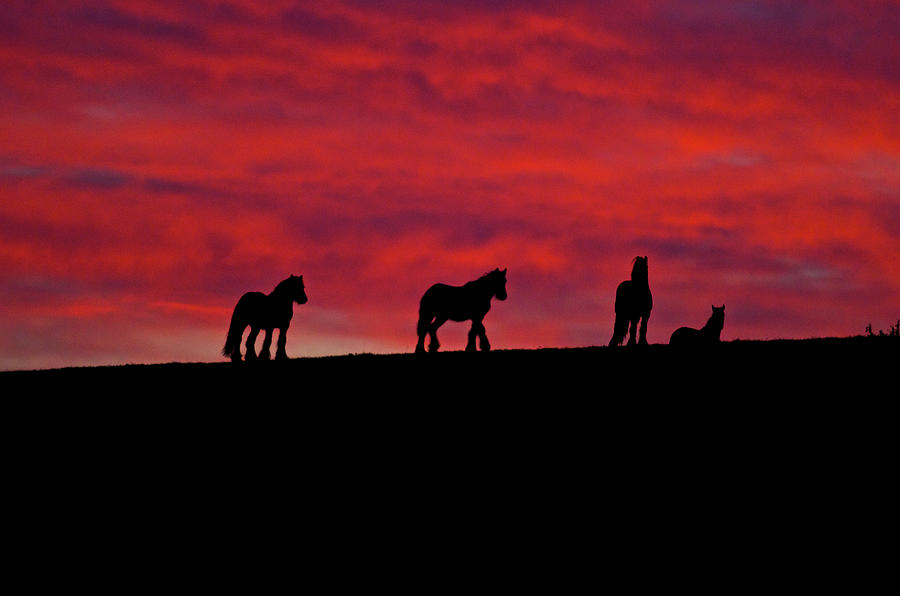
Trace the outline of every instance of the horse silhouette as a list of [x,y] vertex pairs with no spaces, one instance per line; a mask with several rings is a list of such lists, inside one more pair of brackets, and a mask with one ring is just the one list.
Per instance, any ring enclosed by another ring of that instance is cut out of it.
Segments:
[[646,336],[648,319],[652,308],[652,297],[648,280],[648,256],[638,257],[633,260],[633,267],[630,280],[624,281],[617,286],[615,305],[615,316],[614,331],[608,346],[617,346],[621,344],[630,328],[630,334],[628,345],[634,345],[636,340],[636,330],[639,319],[641,323],[639,343],[643,345],[647,344]]
[[[241,358],[240,345],[244,330],[250,325],[251,330],[246,341],[246,362],[258,359],[269,360],[273,329],[279,328],[279,336],[275,359],[280,360],[288,359],[285,348],[288,328],[293,315],[292,303],[303,304],[308,301],[302,276],[292,275],[277,285],[271,293],[267,294],[260,292],[247,292],[239,300],[234,309],[223,352],[223,356],[230,357],[233,362],[239,362]],[[265,330],[265,337],[259,355],[255,351],[255,341],[260,330]]]
[[690,327],[681,327],[675,330],[670,337],[669,344],[675,346],[693,346],[713,344],[720,341],[720,335],[724,325],[724,318],[725,304],[720,307],[712,306],[712,314],[706,323],[704,327],[698,330]]
[[476,336],[480,341],[481,351],[489,351],[491,346],[486,335],[483,319],[491,307],[491,298],[495,297],[501,301],[507,299],[506,282],[506,270],[495,269],[476,280],[471,281],[462,286],[453,286],[440,283],[433,285],[421,297],[417,327],[418,340],[415,353],[424,353],[424,340],[427,333],[430,337],[429,352],[436,352],[440,346],[437,336],[437,330],[448,320],[459,322],[471,320],[472,325],[468,335],[467,351],[476,351]]

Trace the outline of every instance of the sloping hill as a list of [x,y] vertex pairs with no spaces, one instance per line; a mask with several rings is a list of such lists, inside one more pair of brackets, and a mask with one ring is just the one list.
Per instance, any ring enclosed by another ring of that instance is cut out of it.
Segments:
[[[356,355],[237,366],[226,363],[104,367],[0,374],[6,427],[8,496],[22,497],[11,510],[27,522],[24,545],[51,542],[70,556],[84,552],[87,538],[128,547],[103,550],[103,560],[126,569],[137,560],[179,560],[221,571],[221,565],[292,566],[299,558],[335,583],[361,573],[367,582],[418,576],[432,582],[461,567],[467,575],[485,567],[553,590],[567,582],[569,568],[584,578],[610,566],[631,585],[772,585],[784,568],[803,578],[826,565],[849,570],[844,585],[860,585],[859,570],[882,557],[877,538],[894,507],[896,364],[900,342],[881,337],[819,340],[724,343],[712,350],[676,353],[667,346],[497,351],[488,354]],[[841,585],[842,576],[828,570],[829,583]]]
[[0,379],[9,386],[60,391],[87,391],[87,395],[112,397],[155,392],[159,398],[188,397],[237,397],[246,394],[310,398],[336,394],[342,397],[423,397],[434,395],[504,399],[534,397],[538,391],[549,397],[610,396],[623,392],[642,397],[672,397],[680,394],[722,397],[753,390],[767,390],[767,397],[786,391],[833,390],[841,384],[860,387],[889,378],[900,343],[891,337],[857,337],[798,340],[746,341],[723,342],[709,349],[678,350],[666,345],[614,348],[601,347],[498,350],[488,353],[444,352],[419,356],[412,354],[360,354],[235,365],[228,362],[109,366],[0,373]]

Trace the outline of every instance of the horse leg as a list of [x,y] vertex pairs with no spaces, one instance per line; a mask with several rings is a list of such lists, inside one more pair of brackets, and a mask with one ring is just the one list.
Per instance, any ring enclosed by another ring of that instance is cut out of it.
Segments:
[[417,342],[415,352],[420,354],[425,352],[424,342],[426,335],[428,335],[432,319],[430,318],[420,317],[417,327]]
[[617,346],[621,344],[624,339],[627,332],[627,321],[622,315],[617,315],[614,324],[614,331],[612,337],[609,342],[608,346]]
[[230,354],[230,358],[233,363],[239,363],[242,359],[240,347],[243,333],[243,329],[242,328],[240,335],[238,335]]
[[468,340],[466,348],[466,352],[472,352],[476,351],[476,339],[481,333],[483,329],[483,326],[480,320],[473,319],[471,328],[468,334]]
[[286,340],[288,327],[286,326],[279,329],[279,336],[277,344],[276,355],[276,360],[287,360],[288,358],[286,351]]
[[273,328],[266,328],[263,343],[258,357],[262,360],[271,360],[270,348],[272,339]]
[[486,330],[483,324],[482,320],[479,324],[478,336],[479,340],[479,344],[481,351],[490,351],[491,347],[486,334]]
[[647,337],[646,339],[647,332],[647,328],[649,313],[644,313],[641,318],[640,330],[640,334],[639,345],[647,345]]
[[437,352],[439,348],[440,344],[437,337],[437,329],[447,321],[447,318],[438,316],[428,328],[428,332],[430,337],[429,347],[428,348],[429,352]]
[[245,361],[252,361],[257,359],[257,355],[255,351],[255,342],[260,330],[260,328],[252,326],[250,332],[248,336],[245,344],[246,348]]
[[424,341],[433,320],[433,315],[427,314],[427,310],[420,309],[419,318],[417,324],[417,342],[415,350],[415,353],[420,354],[425,353]]
[[629,322],[629,338],[627,344],[628,346],[632,346],[636,344],[638,318],[632,318]]

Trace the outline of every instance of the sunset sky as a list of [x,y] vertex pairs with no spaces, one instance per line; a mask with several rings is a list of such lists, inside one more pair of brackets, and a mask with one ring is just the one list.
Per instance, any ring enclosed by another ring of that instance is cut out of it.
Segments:
[[[900,1],[604,1],[588,2],[472,1],[113,1],[4,1],[0,19],[0,370],[133,362],[218,361],[233,306],[246,290],[270,291],[289,274],[304,275],[310,303],[295,308],[287,346],[289,356],[413,351],[418,300],[433,282],[461,284],[497,267],[508,268],[508,301],[496,302],[484,322],[494,348],[605,346],[613,331],[615,286],[629,276],[633,256],[647,254],[654,306],[647,339],[662,344],[678,325],[703,326],[713,305],[727,304],[723,340],[857,335],[869,324],[886,329],[900,317]],[[468,325],[448,323],[440,331],[443,350],[463,349]]]

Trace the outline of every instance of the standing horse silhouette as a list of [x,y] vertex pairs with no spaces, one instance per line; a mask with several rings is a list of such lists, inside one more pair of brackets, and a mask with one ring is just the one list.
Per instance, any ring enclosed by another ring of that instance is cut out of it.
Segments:
[[628,345],[635,345],[637,324],[640,319],[640,338],[639,343],[643,345],[647,344],[646,336],[648,319],[652,308],[652,297],[648,280],[648,258],[639,256],[634,258],[631,279],[619,284],[616,291],[615,310],[616,315],[613,335],[608,346],[617,346],[621,344],[630,328],[630,334]]
[[724,325],[724,316],[725,304],[720,307],[712,306],[712,314],[703,328],[697,329],[686,327],[681,327],[675,330],[670,337],[669,344],[677,346],[693,346],[713,344],[720,341],[720,335]]
[[471,320],[472,325],[468,335],[467,351],[476,351],[476,336],[480,341],[481,351],[489,351],[491,346],[486,335],[483,319],[491,307],[491,299],[495,297],[502,301],[507,299],[506,282],[506,270],[495,269],[476,280],[471,281],[462,286],[453,286],[440,283],[431,286],[425,293],[420,301],[419,316],[417,327],[418,338],[415,353],[424,353],[424,340],[427,333],[430,337],[429,352],[436,352],[440,346],[437,336],[437,330],[448,320],[459,322]]
[[[292,275],[277,285],[271,293],[267,294],[260,292],[247,292],[239,300],[234,309],[223,352],[223,356],[230,357],[233,362],[239,362],[241,358],[240,345],[244,330],[250,325],[251,329],[246,341],[246,361],[252,361],[258,359],[269,360],[273,330],[278,327],[279,335],[275,360],[288,359],[285,348],[287,331],[293,315],[292,303],[303,304],[308,301],[302,276]],[[255,351],[255,341],[260,330],[265,330],[265,337],[259,355]]]

